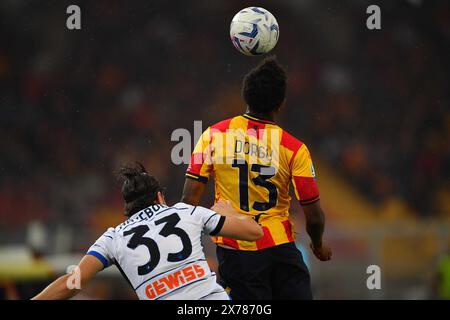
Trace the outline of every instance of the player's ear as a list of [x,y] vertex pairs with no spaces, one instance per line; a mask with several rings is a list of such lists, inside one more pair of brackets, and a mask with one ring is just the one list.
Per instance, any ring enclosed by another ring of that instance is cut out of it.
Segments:
[[163,194],[161,194],[163,193],[159,191],[157,194],[157,201],[159,204],[166,205],[165,199]]
[[276,112],[278,112],[282,109],[284,108],[286,102],[286,98],[284,98],[282,102],[278,108],[277,108]]

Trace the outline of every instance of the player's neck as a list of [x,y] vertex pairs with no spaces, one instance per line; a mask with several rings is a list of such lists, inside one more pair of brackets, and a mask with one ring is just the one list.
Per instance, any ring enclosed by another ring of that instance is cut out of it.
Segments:
[[274,122],[274,113],[261,113],[253,111],[254,110],[247,109],[245,113],[246,114],[253,117],[263,120],[266,120]]

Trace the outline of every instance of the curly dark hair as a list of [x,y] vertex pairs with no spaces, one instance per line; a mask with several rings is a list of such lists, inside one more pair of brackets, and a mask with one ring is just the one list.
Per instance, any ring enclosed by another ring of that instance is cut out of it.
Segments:
[[251,111],[254,111],[260,113],[270,113],[278,109],[284,101],[286,92],[287,83],[286,74],[282,66],[277,61],[275,56],[271,56],[266,58],[256,67],[249,72],[243,79],[242,92],[242,96]]
[[153,204],[157,198],[157,193],[163,191],[163,189],[160,185],[158,180],[153,176],[148,174],[144,166],[140,163],[136,162],[136,163],[123,165],[116,171],[116,177],[123,182],[122,187],[122,195],[125,202],[125,215],[129,217],[135,213],[140,211]]

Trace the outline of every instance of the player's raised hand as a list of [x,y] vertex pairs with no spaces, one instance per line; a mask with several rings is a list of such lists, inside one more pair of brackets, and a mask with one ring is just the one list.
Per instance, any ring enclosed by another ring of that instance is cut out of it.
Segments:
[[330,260],[332,256],[332,252],[330,247],[327,246],[322,244],[320,247],[314,247],[312,243],[310,245],[311,249],[316,257],[321,261],[326,261]]
[[230,201],[228,200],[218,200],[210,209],[224,216],[231,216],[238,217],[242,216],[234,209]]
[[218,200],[211,208],[212,210],[218,213],[226,218],[222,227],[218,235],[239,240],[250,241],[256,241],[264,236],[264,232],[261,226],[251,217],[240,213],[234,209],[230,201],[222,200]]

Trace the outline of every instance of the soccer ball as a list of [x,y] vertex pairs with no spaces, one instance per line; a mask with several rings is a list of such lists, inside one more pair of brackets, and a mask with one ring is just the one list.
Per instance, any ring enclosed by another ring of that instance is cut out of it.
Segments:
[[233,44],[237,50],[246,55],[251,56],[267,53],[273,49],[277,43],[279,36],[279,26],[274,16],[270,12],[263,8],[259,7],[248,7],[238,12],[233,18],[230,27],[230,37]]

